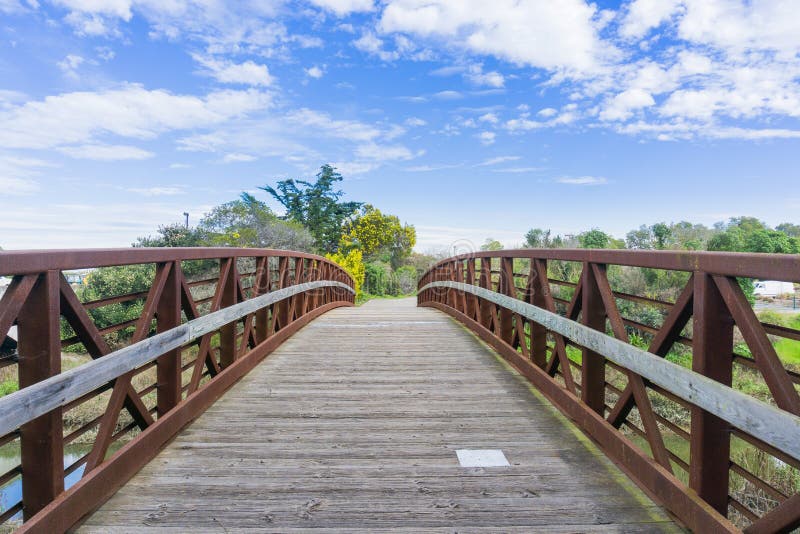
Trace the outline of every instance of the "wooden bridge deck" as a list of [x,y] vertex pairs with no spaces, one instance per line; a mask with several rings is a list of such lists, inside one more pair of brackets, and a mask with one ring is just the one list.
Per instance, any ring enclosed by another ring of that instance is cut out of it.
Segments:
[[[283,345],[173,441],[161,454],[79,527],[79,532],[144,531],[204,532],[337,530],[341,532],[399,530],[407,531],[556,532],[650,532],[678,530],[666,513],[649,499],[539,395],[531,391],[524,380],[457,323],[438,311],[416,308],[413,300],[373,301],[361,307],[338,309],[312,322]],[[511,467],[461,468],[455,452],[459,449],[501,449]]]

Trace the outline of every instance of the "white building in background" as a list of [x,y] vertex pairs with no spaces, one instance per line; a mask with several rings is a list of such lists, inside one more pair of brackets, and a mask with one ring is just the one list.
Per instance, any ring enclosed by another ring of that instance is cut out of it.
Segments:
[[774,297],[782,295],[794,295],[795,291],[794,284],[789,282],[773,281],[756,281],[754,287],[754,294],[758,296],[770,297]]

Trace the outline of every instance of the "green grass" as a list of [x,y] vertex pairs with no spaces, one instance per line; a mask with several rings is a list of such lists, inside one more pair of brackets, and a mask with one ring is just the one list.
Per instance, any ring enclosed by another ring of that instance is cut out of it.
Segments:
[[[800,341],[783,338],[777,341],[774,346],[778,355],[785,364],[796,365],[800,365]],[[772,311],[759,312],[759,319],[764,322],[778,325],[798,330],[800,330],[800,314],[789,314]]]
[[11,393],[18,391],[18,385],[16,380],[7,380],[0,383],[0,398]]
[[775,344],[775,348],[778,355],[784,363],[795,365],[800,365],[800,341],[798,341],[787,339],[782,339]]

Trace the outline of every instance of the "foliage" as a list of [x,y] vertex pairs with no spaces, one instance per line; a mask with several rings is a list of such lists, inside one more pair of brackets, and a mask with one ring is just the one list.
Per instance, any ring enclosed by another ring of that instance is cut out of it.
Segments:
[[0,383],[0,398],[14,392],[18,391],[19,388],[17,380],[6,380]]
[[240,199],[222,204],[216,207],[202,219],[199,225],[199,231],[204,238],[205,244],[220,246],[266,248],[309,252],[313,250],[313,238],[310,232],[300,224],[281,220],[270,209],[266,204],[243,192]]
[[[90,272],[84,280],[84,284],[77,289],[76,294],[82,302],[91,301],[116,296],[147,291],[151,287],[155,274],[155,266],[151,264],[138,264],[98,268]],[[100,329],[135,319],[142,315],[143,310],[144,298],[130,301],[112,304],[89,310],[90,317]],[[109,339],[112,345],[132,335],[132,327],[128,327],[113,334]],[[71,337],[74,333],[62,320],[62,338]],[[74,347],[69,350],[75,351]]]
[[590,249],[600,249],[609,248],[612,238],[607,234],[596,228],[589,231],[579,234],[578,238],[581,248]]
[[564,239],[559,235],[551,238],[551,229],[544,230],[539,228],[532,228],[525,235],[525,241],[523,246],[526,248],[562,248],[564,245]]
[[406,265],[399,268],[395,271],[396,285],[398,290],[398,294],[403,295],[413,294],[417,288],[418,274],[417,269],[411,265]]
[[655,249],[662,250],[668,247],[672,232],[671,227],[662,222],[650,226],[642,225],[639,229],[630,231],[626,237],[626,243],[628,248],[633,249]]
[[479,246],[481,251],[496,251],[501,250],[505,247],[500,242],[492,238],[487,238],[483,245]]
[[416,242],[416,230],[412,225],[402,224],[396,215],[385,215],[378,209],[368,204],[363,206],[361,214],[353,220],[345,223],[343,234],[340,243],[340,249],[345,252],[356,248],[360,249],[367,258],[388,260],[394,270],[398,268],[405,259],[409,257]]
[[800,238],[800,225],[789,223],[783,223],[776,226],[775,230],[782,232],[788,236],[796,238]]
[[[800,242],[797,238],[791,237],[780,231],[771,229],[764,223],[756,218],[748,217],[737,217],[730,219],[728,223],[718,223],[715,227],[718,233],[709,240],[708,250],[717,251],[769,253],[797,253],[800,248]],[[754,301],[754,284],[752,279],[740,278],[739,283],[748,299],[752,304]]]
[[311,233],[318,248],[326,253],[337,252],[343,225],[346,220],[355,214],[362,204],[358,202],[339,202],[344,192],[334,189],[336,183],[342,181],[342,176],[330,165],[324,164],[316,176],[317,180],[313,183],[307,181],[290,179],[277,182],[276,187],[266,186],[261,188],[272,196],[286,208],[285,219],[306,227]]
[[393,272],[391,267],[388,263],[376,261],[365,264],[365,280],[363,288],[365,292],[375,296],[396,295],[397,291],[395,287]]
[[363,292],[373,296],[383,297],[384,296],[397,296],[413,294],[416,288],[417,280],[418,276],[417,271],[413,266],[407,265],[394,270],[390,264],[380,261],[373,261],[365,265],[365,279],[363,287]]
[[326,254],[326,258],[332,261],[340,266],[351,275],[354,281],[355,289],[357,294],[361,294],[361,288],[365,279],[365,268],[362,251],[358,249],[354,249],[345,254],[339,252]]
[[163,225],[158,227],[158,236],[139,237],[136,242],[131,245],[134,247],[195,247],[205,245],[203,233],[198,229],[188,228],[181,224],[174,224],[170,225]]

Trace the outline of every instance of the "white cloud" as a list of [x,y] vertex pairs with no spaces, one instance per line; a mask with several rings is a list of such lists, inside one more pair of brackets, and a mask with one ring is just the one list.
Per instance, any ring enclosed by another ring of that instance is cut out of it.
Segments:
[[336,15],[341,16],[347,15],[354,12],[365,12],[372,11],[374,8],[373,0],[309,0],[312,4],[335,13]]
[[416,117],[410,117],[404,121],[407,126],[414,127],[419,127],[424,126],[428,123],[426,121],[420,118]]
[[448,169],[459,168],[463,166],[462,164],[441,164],[437,165],[421,165],[408,167],[403,170],[410,172],[429,172]]
[[173,186],[154,186],[156,187],[142,188],[127,188],[126,191],[149,197],[164,196],[172,196],[184,194],[185,190],[181,187]]
[[496,133],[489,131],[483,131],[477,136],[481,143],[485,145],[490,145],[494,143],[496,139]]
[[640,38],[646,34],[651,28],[657,27],[670,18],[679,6],[680,0],[634,0],[627,7],[625,15],[621,25],[620,32],[625,38]]
[[463,98],[463,96],[460,92],[452,90],[444,90],[434,94],[433,97],[442,100],[454,100]]
[[337,120],[332,118],[327,113],[319,112],[306,108],[302,108],[287,115],[286,120],[296,124],[311,128],[328,136],[361,142],[366,141],[371,141],[379,137],[383,132],[375,127],[359,121],[343,120]]
[[589,186],[604,185],[608,183],[607,179],[602,177],[586,176],[580,177],[561,177],[556,179],[556,182],[563,184],[583,186]]
[[599,115],[602,120],[627,120],[633,114],[632,112],[639,109],[655,105],[655,102],[651,94],[646,91],[639,89],[629,89],[611,98]]
[[579,74],[597,71],[614,48],[602,41],[598,35],[598,12],[596,6],[580,0],[565,0],[558,2],[543,0],[497,0],[491,3],[480,0],[389,0],[381,17],[379,27],[383,32],[404,32],[423,38],[439,39],[454,47],[475,53],[490,55],[518,64]]
[[121,145],[87,144],[85,145],[58,147],[59,152],[63,153],[73,158],[101,161],[142,160],[151,158],[156,154],[133,146]]
[[5,13],[12,14],[25,12],[27,8],[21,1],[15,0],[0,0],[0,13]]
[[4,215],[0,220],[0,234],[3,240],[2,246],[9,249],[52,248],[84,248],[88,242],[97,247],[128,247],[137,237],[156,233],[157,225],[173,222],[182,222],[182,213],[188,211],[194,215],[208,212],[212,206],[202,205],[187,205],[184,197],[177,195],[147,198],[137,198],[129,202],[116,202],[88,204],[60,204],[54,203],[33,205],[20,202],[10,206],[4,206]]
[[484,72],[481,64],[470,65],[464,76],[472,83],[479,86],[486,86],[494,88],[500,88],[504,87],[505,79],[502,74],[495,71]]
[[486,122],[490,124],[496,124],[500,121],[499,120],[496,114],[491,112],[482,115],[477,119],[482,122]]
[[377,161],[406,160],[412,159],[423,154],[423,151],[415,153],[406,147],[401,145],[381,145],[374,143],[361,145],[356,148],[355,154],[360,158]]
[[121,88],[96,92],[76,92],[47,97],[43,100],[27,102],[0,112],[0,144],[8,148],[49,148],[67,145],[97,142],[98,138],[109,134],[124,137],[143,139],[153,138],[164,132],[215,125],[269,106],[270,96],[255,90],[212,92],[205,96],[176,95],[164,90],[147,90],[138,85],[126,85]]
[[522,158],[518,156],[501,156],[497,157],[491,158],[479,163],[475,166],[490,166],[502,163],[518,160]]
[[54,166],[52,164],[44,160],[0,154],[0,195],[16,196],[32,194],[40,190],[40,186],[38,182],[35,178],[41,174],[40,169]]
[[81,64],[85,62],[84,58],[80,56],[72,54],[68,54],[63,60],[58,62],[57,65],[65,76],[72,79],[78,79],[78,75],[77,71]]
[[53,0],[54,3],[73,10],[88,14],[102,15],[106,15],[120,18],[126,21],[130,20],[132,16],[131,8],[133,4],[133,0]]
[[227,163],[248,162],[256,161],[256,157],[248,154],[240,153],[228,153],[223,158],[223,162]]
[[[35,193],[41,189],[40,185],[34,180],[24,178],[6,177],[0,176],[0,195],[17,196],[29,195]],[[3,217],[8,217],[7,212]]]
[[324,73],[323,69],[317,66],[313,66],[305,70],[306,75],[310,77],[315,79],[319,79],[323,77]]
[[332,165],[345,177],[355,176],[368,173],[380,167],[380,163],[376,162],[336,162]]
[[238,84],[254,86],[268,86],[273,83],[273,79],[266,65],[258,64],[249,60],[239,64],[227,60],[193,54],[193,57],[203,68],[200,73],[212,77],[221,83],[230,84]]
[[543,108],[537,112],[537,116],[538,115],[545,118],[549,118],[557,114],[558,113],[556,109],[552,108]]
[[374,55],[381,59],[383,61],[392,61],[397,60],[400,56],[398,52],[384,50],[384,41],[380,39],[372,32],[366,32],[358,39],[353,41],[353,45],[358,49],[369,54]]
[[509,168],[495,169],[491,172],[500,173],[521,174],[525,174],[537,172],[544,170],[540,167],[511,167]]

